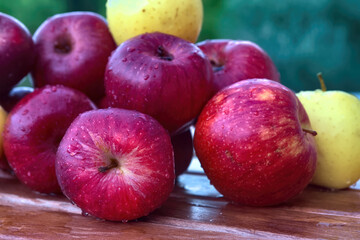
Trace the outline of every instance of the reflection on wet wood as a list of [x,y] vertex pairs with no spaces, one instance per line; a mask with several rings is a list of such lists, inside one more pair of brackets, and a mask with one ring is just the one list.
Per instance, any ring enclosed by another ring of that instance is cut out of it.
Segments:
[[342,191],[333,192],[313,187],[309,187],[298,197],[287,203],[277,207],[255,208],[235,205],[225,200],[209,183],[205,175],[188,173],[180,176],[174,190],[167,202],[159,209],[148,216],[128,223],[119,223],[103,221],[81,215],[81,211],[70,203],[62,196],[50,196],[42,195],[32,192],[15,179],[4,174],[0,174],[0,239],[49,239],[53,238],[60,239],[74,238],[83,239],[196,239],[202,238],[219,239],[232,239],[245,238],[266,239],[264,238],[279,239],[324,238],[329,239],[339,238],[344,239],[360,239],[360,190],[358,186]]

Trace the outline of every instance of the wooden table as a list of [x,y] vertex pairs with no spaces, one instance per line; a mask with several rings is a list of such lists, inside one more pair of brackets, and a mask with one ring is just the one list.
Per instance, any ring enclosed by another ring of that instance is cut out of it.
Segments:
[[200,173],[187,173],[180,176],[173,192],[165,204],[150,215],[139,220],[126,223],[109,222],[83,216],[78,208],[69,203],[63,196],[50,196],[34,193],[10,176],[3,173],[0,176],[0,239],[67,239],[71,238],[82,239],[237,239],[241,238],[252,239],[305,239],[309,238],[332,239],[360,239],[360,184],[346,190],[333,192],[314,187],[308,187],[301,195],[289,202],[278,207],[256,208],[234,205],[222,197],[210,184],[206,176]]

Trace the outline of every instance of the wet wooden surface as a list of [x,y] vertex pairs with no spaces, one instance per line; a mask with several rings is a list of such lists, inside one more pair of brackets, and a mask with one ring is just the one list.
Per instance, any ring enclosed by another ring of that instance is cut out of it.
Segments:
[[237,239],[241,238],[250,239],[314,239],[360,239],[360,184],[349,189],[341,191],[333,192],[314,187],[308,187],[301,195],[289,202],[278,207],[256,208],[235,205],[225,200],[209,183],[205,175],[197,173],[189,173],[181,175],[173,192],[167,202],[159,209],[148,216],[138,220],[126,223],[120,223],[103,221],[81,215],[81,211],[70,203],[62,196],[48,196],[34,193],[18,182],[14,177],[1,173],[0,178],[0,239],[67,239],[71,238],[82,239]]

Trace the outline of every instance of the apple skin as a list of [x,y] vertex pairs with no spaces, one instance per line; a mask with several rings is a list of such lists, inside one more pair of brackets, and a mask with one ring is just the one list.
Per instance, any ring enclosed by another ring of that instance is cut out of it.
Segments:
[[85,93],[90,98],[95,101],[104,96],[104,73],[108,58],[113,50],[117,47],[108,29],[106,21],[103,17],[98,14],[89,12],[70,12],[56,15],[46,20],[37,30],[34,35],[35,48],[37,59],[32,75],[34,81],[35,87],[41,87],[47,85],[52,85],[61,84],[76,89]]
[[34,91],[34,89],[30,87],[23,86],[19,86],[12,89],[8,95],[9,96],[3,97],[5,98],[0,99],[0,104],[4,109],[5,111],[10,112],[17,103],[24,97],[28,94]]
[[174,151],[175,167],[175,175],[178,176],[185,172],[189,166],[193,157],[193,142],[192,135],[190,130],[186,131],[171,137],[171,141],[173,146]]
[[13,109],[9,114],[4,129],[4,149],[8,162],[19,180],[33,190],[43,193],[60,193],[60,188],[57,182],[55,172],[55,164],[56,152],[61,139],[73,120],[82,112],[95,109],[95,105],[82,93],[78,91],[64,86],[59,85],[57,86],[48,86],[38,89],[24,97]]
[[132,37],[148,32],[148,33],[157,31],[177,36],[191,42],[196,42],[202,26],[203,18],[203,7],[202,0],[185,0],[181,1],[165,0],[139,0],[141,1],[108,0],[106,6],[106,15],[109,23],[109,27],[118,45],[119,44]]
[[219,92],[207,103],[199,117],[195,130],[194,145],[196,153],[206,174],[216,189],[227,198],[237,203],[253,206],[267,206],[280,204],[301,193],[311,180],[316,169],[316,148],[314,138],[311,134],[303,132],[302,128],[311,129],[308,117],[303,107],[293,92],[281,84],[274,81],[262,79],[250,79],[233,84]]
[[[174,186],[174,156],[169,134],[156,120],[149,116],[136,111],[112,108],[90,111],[82,114],[71,124],[59,146],[56,161],[56,172],[59,183],[63,192],[69,199],[86,213],[101,219],[116,221],[126,221],[136,219],[146,215],[162,205],[168,197]],[[113,163],[117,164],[104,171],[105,166],[109,166]]]
[[297,95],[307,112],[313,127],[318,133],[315,139],[317,145],[318,155],[317,168],[311,183],[318,186],[336,190],[348,188],[359,180],[360,176],[360,160],[359,162],[360,150],[359,146],[360,138],[360,102],[358,98],[348,93],[341,91],[323,91],[318,89],[314,91],[300,91]]
[[261,78],[268,79],[280,82],[280,75],[275,65],[270,57],[263,49],[253,42],[236,40],[218,39],[206,40],[196,44],[208,57],[213,67],[214,75],[214,80],[217,91],[236,82],[247,79]]
[[12,88],[23,78],[30,72],[33,66],[35,52],[34,51],[34,44],[30,33],[26,27],[18,20],[6,14],[0,12],[0,97],[7,95]]
[[152,116],[156,119],[172,134],[185,126],[189,126],[195,117],[197,117],[203,107],[214,93],[212,66],[206,57],[196,45],[174,36],[157,32],[140,35],[128,40],[120,45],[113,53],[109,60],[105,74],[105,82],[106,96],[111,107],[115,107],[136,110]]

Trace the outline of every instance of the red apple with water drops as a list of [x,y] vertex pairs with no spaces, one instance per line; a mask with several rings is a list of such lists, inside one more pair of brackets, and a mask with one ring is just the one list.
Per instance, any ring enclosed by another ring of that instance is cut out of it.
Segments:
[[10,165],[18,179],[28,187],[38,192],[45,193],[61,193],[60,188],[57,182],[55,171],[55,159],[58,146],[63,136],[73,120],[81,113],[90,110],[95,109],[95,105],[82,92],[59,85],[57,86],[48,86],[38,89],[24,97],[12,110],[8,116],[4,130],[4,146],[5,154]]
[[122,43],[113,53],[109,60],[105,74],[105,83],[106,93],[110,106],[128,109],[133,109],[150,115],[156,119],[172,134],[185,130],[199,114],[202,108],[214,93],[212,68],[210,62],[198,47],[194,44],[174,36],[162,33],[156,32],[137,36]]
[[117,47],[109,31],[106,20],[99,14],[88,12],[71,12],[56,15],[46,20],[37,30],[34,35],[34,39],[37,58],[36,64],[32,74],[35,86],[40,87],[47,85],[61,84],[82,91],[94,101],[104,97],[104,74],[106,65],[111,52]]
[[254,43],[249,41],[221,39],[216,39],[212,40],[206,40],[197,44],[197,45],[208,57],[213,67],[214,75],[214,83],[217,91],[218,91],[227,86],[239,81],[254,78],[264,78],[280,82],[280,75],[275,65],[270,57],[261,47]]
[[13,17],[0,12],[0,98],[2,98],[8,94],[12,88],[32,70],[34,59],[35,59],[34,44],[30,33],[26,26]]
[[61,142],[57,153],[56,164],[56,174],[63,193],[87,215],[91,215],[98,218],[115,221],[126,221],[136,219],[145,216],[162,205],[169,195],[173,188],[175,179],[173,150],[169,134],[156,120],[149,116],[136,111],[112,108],[91,111],[81,114],[70,126]]
[[206,174],[215,188],[227,198],[237,203],[254,206],[268,206],[282,203],[294,197],[303,191],[313,177],[316,166],[316,147],[313,135],[317,134],[312,129],[307,115],[299,100],[291,90],[274,81],[261,79],[243,80],[233,84],[217,93],[207,104],[200,115],[196,125],[194,140],[194,145],[196,153]]

